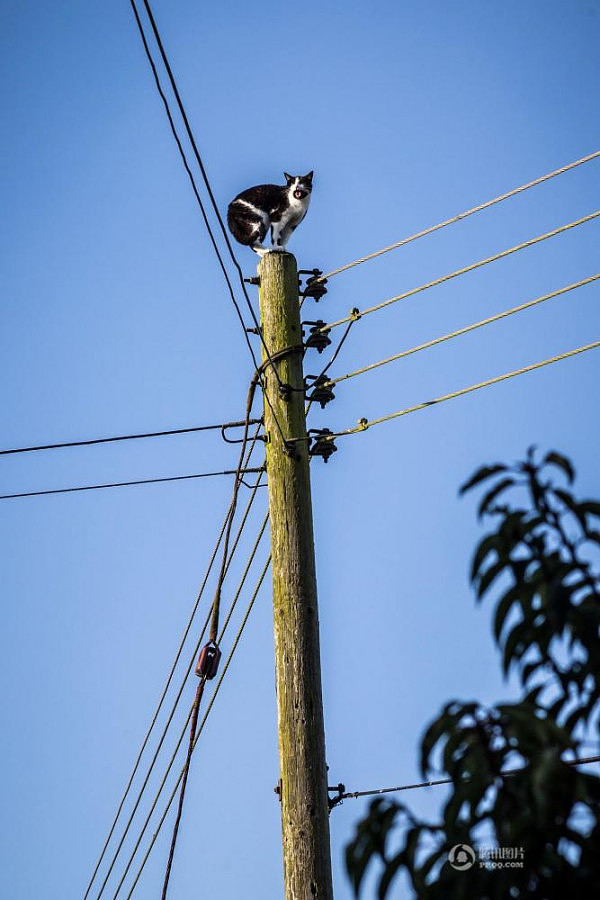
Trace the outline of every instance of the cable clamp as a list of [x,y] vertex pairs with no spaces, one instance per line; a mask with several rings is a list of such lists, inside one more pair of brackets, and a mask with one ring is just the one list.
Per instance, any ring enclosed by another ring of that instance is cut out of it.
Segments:
[[304,342],[305,349],[314,348],[321,354],[332,342],[329,335],[331,329],[324,328],[326,322],[320,319],[315,321],[306,321],[302,323],[303,326],[308,325],[312,326],[309,331],[309,336]]
[[307,275],[311,276],[307,278],[303,290],[301,280],[299,280],[299,285],[301,296],[305,299],[309,297],[313,299],[317,302],[328,292],[325,286],[327,279],[323,279],[323,273],[321,269],[316,268],[311,270],[299,270],[298,275]]
[[310,429],[308,433],[309,438],[314,435],[309,446],[309,454],[311,457],[320,456],[326,464],[332,454],[338,450],[334,442],[333,432],[329,429],[325,428],[323,429]]
[[363,417],[359,419],[357,424],[360,431],[366,431],[369,427],[369,423],[367,418]]
[[361,317],[362,315],[358,307],[354,307],[350,310],[349,314],[353,322],[358,321]]
[[[226,432],[227,431],[232,428],[245,428],[246,423],[241,421],[240,422],[228,423],[221,427],[221,435],[224,441],[231,444],[239,444],[244,443],[244,438],[238,439],[232,439],[227,437]],[[248,419],[248,426],[253,425],[259,425],[264,424],[264,419]],[[266,441],[265,435],[258,435],[253,439]]]
[[214,641],[209,641],[201,650],[195,670],[195,674],[199,677],[203,677],[207,680],[211,680],[216,676],[221,655],[221,651]]
[[244,282],[251,285],[256,286],[260,286],[260,277],[256,276],[253,276],[248,278],[244,278]]
[[[307,375],[305,380],[306,390],[312,389],[312,393],[306,395],[308,400],[314,402],[318,402],[323,410],[330,401],[336,399],[327,375],[322,373],[320,376]],[[313,379],[312,385],[306,384],[306,379]]]

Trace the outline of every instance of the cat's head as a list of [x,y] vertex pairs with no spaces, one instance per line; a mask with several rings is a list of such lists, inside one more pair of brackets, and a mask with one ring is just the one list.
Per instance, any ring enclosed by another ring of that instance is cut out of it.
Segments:
[[284,172],[284,175],[288,189],[290,189],[294,198],[300,200],[310,195],[312,188],[313,171],[312,171],[305,175],[294,176]]

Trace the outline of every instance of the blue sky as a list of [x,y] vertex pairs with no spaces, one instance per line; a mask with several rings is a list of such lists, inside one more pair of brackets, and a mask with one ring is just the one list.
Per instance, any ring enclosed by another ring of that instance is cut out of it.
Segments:
[[[310,213],[290,245],[301,267],[331,269],[598,149],[598,2],[400,2],[264,5],[156,1],[154,8],[220,207],[246,186],[315,168],[315,189]],[[1,446],[5,447],[241,419],[252,364],[154,88],[128,3],[2,3],[2,206]],[[518,458],[532,442],[573,456],[582,493],[597,494],[599,352],[589,354],[341,441],[333,460],[312,466],[328,757],[331,781],[355,790],[415,780],[417,742],[423,726],[449,697],[493,701],[511,692],[501,681],[486,610],[476,610],[467,582],[468,558],[478,536],[473,499],[458,501],[457,486],[483,461]],[[228,478],[5,502],[0,507],[4,607],[2,764],[5,778],[3,869],[12,898],[56,900],[81,897],[170,665],[230,497]],[[269,583],[259,598],[194,760],[170,890],[174,899],[199,889],[216,898],[281,896],[275,705]],[[336,403],[313,413],[311,426],[340,429],[596,340],[600,333],[597,284],[338,387]],[[332,279],[326,299],[305,316],[335,319],[588,214],[599,207],[599,162],[595,161],[455,226]],[[355,326],[332,372],[335,376],[597,272],[599,227],[595,221],[367,318]],[[2,458],[0,476],[2,493],[231,468],[236,453],[213,434]],[[336,896],[349,897],[341,853],[364,806],[349,800],[331,816]],[[167,854],[168,826],[158,841],[135,897],[155,898]],[[264,491],[227,584],[230,597],[264,512]],[[442,795],[428,790],[410,798],[417,810],[433,814]],[[239,247],[243,268],[252,275],[256,259]]]

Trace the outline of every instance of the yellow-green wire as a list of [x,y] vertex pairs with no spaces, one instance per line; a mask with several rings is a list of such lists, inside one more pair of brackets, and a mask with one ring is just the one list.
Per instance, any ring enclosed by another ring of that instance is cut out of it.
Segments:
[[490,379],[402,410],[371,420],[361,419],[356,427],[332,435],[325,438],[328,440],[364,431],[371,427],[388,421],[470,393],[480,389],[526,373],[596,348],[600,347],[600,341],[596,341],[570,351]]
[[326,324],[319,329],[320,332],[325,332],[345,323],[362,317],[450,280],[536,244],[594,219],[600,216],[600,211],[596,211],[577,220],[491,256],[433,280],[366,309],[361,311],[358,316],[354,312],[339,320]]
[[328,381],[326,386],[332,386],[361,374],[368,372],[392,362],[409,356],[417,352],[437,345],[489,324],[493,323],[521,311],[531,308],[548,300],[566,293],[600,279],[600,274],[595,274],[577,282],[514,307],[502,312],[416,346]]
[[600,150],[594,152],[538,178],[450,218],[442,222],[424,229],[386,247],[358,259],[329,272],[317,280],[323,281],[381,255],[401,247],[479,212],[566,172],[594,159],[600,157]]

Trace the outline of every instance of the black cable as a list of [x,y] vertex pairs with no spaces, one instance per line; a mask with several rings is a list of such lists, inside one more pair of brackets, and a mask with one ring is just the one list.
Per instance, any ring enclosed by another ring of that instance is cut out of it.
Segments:
[[[6,455],[48,450],[94,445],[107,443],[167,436],[215,430],[224,430],[234,427],[241,427],[245,426],[245,419],[241,421],[202,426],[191,427],[153,432],[123,435],[93,439],[73,441],[0,450],[0,455]],[[262,420],[252,419],[249,424],[258,424]],[[229,442],[227,438],[224,439]]]
[[163,90],[153,58],[150,51],[136,5],[135,0],[130,0],[130,2],[148,61],[151,67],[157,89],[162,100],[172,133],[177,145],[183,163],[189,178],[213,247],[228,287],[230,295],[243,329],[246,342],[250,351],[255,367],[257,364],[255,354],[249,339],[245,324],[226,269],[213,233],[201,198],[192,172],[189,165],[175,126],[168,102]]
[[[264,340],[260,326],[245,286],[243,273],[235,255],[209,181],[205,167],[197,146],[180,94],[153,15],[149,0],[143,0],[144,6],[153,30],[154,36],[174,94],[189,140],[202,175],[205,186],[232,260],[237,270],[242,291],[265,352],[267,358],[271,361],[269,351]],[[277,372],[275,374],[279,381]]]
[[352,319],[348,324],[346,329],[343,335],[338,344],[338,345],[331,358],[322,371],[318,377],[319,379],[324,376],[335,361],[349,333],[352,326],[357,319]]
[[[226,515],[221,527],[216,543],[209,560],[200,589],[198,593],[163,690],[138,754],[100,855],[87,887],[83,900],[87,898],[105,855],[144,752],[157,720],[193,623],[220,546],[229,519],[231,504],[229,504]],[[149,766],[118,845],[113,855],[98,896],[101,896],[115,864],[143,795],[157,759],[166,737],[192,668],[197,658],[202,640],[210,620],[211,610],[210,608],[198,637],[184,676],[167,718]],[[228,566],[230,565],[236,552],[250,513],[263,473],[261,472],[254,484],[232,548],[229,554]],[[257,428],[245,460],[247,466],[259,436]]]
[[[197,474],[144,479],[115,483],[107,483],[48,490],[0,495],[0,500],[68,493],[147,484],[154,483],[171,482],[225,475],[234,475],[239,476],[239,469],[233,470],[216,471]],[[244,474],[249,473],[255,473],[263,471],[263,467],[255,467],[244,470]]]
[[[193,175],[190,168],[173,120],[168,102],[161,85],[157,70],[149,48],[135,2],[135,0],[130,0],[145,52],[153,73],[156,86],[163,103],[172,132],[202,214],[205,225],[228,287],[231,298],[243,328],[244,334],[255,368],[258,369],[258,363],[248,336],[248,333],[225,266],[209,222]],[[261,329],[245,287],[242,271],[235,257],[220,215],[200,156],[167,58],[150,7],[146,4],[147,10],[159,48],[173,88],[184,122],[210,197],[226,241],[228,248],[239,274],[242,289],[258,334],[267,357],[271,362],[271,356],[263,338]],[[280,385],[281,380],[277,370],[273,365],[275,377]],[[267,402],[275,419],[276,417],[268,397]],[[277,422],[280,431],[281,425]]]
[[[249,386],[246,409],[246,421],[238,465],[223,543],[222,560],[213,602],[209,636],[210,643],[218,646],[219,619],[222,589],[227,569],[227,562],[230,536],[236,510],[242,469],[243,469],[249,428],[248,424],[256,387],[259,381],[260,372],[258,368]],[[162,892],[162,900],[166,900],[174,855],[179,832],[192,754],[195,742],[200,702],[202,698],[206,679],[203,676],[197,688],[192,708],[188,748],[182,776],[178,806],[171,839]]]

